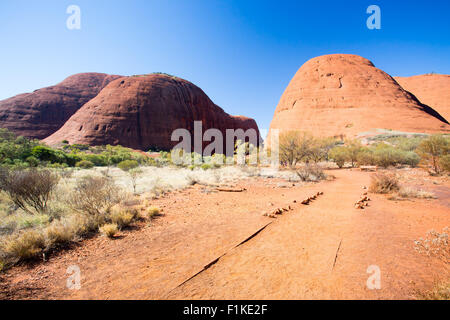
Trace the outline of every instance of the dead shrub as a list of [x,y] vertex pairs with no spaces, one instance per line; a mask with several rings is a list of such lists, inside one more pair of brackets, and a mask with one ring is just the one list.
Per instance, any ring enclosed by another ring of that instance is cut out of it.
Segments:
[[323,170],[320,166],[315,164],[311,165],[312,164],[306,164],[304,167],[296,171],[296,173],[302,182],[314,182],[326,179],[326,175]]
[[121,189],[117,186],[114,183],[111,179],[103,176],[97,177],[90,176],[88,177],[84,177],[79,180],[69,201],[70,205],[73,209],[83,213],[86,213],[92,216],[104,216],[113,206],[121,201],[122,197]]
[[73,222],[68,220],[64,221],[58,220],[53,222],[50,226],[48,226],[45,230],[46,249],[48,250],[55,246],[64,244],[73,241],[80,230],[80,226],[72,223]]
[[377,173],[371,176],[371,184],[369,190],[370,192],[382,194],[387,194],[400,190],[398,177],[394,174],[382,173]]
[[429,199],[436,199],[436,196],[431,192],[429,192],[411,187],[401,187],[398,193],[399,196],[403,198],[410,198]]
[[425,238],[421,238],[415,241],[414,249],[420,253],[426,255],[430,257],[435,257],[440,259],[448,263],[450,260],[449,232],[450,231],[449,226],[443,229],[442,233],[432,230],[428,232]]
[[46,212],[48,202],[52,193],[59,181],[60,177],[59,175],[48,170],[39,170],[35,169],[21,170],[13,170],[3,169],[0,173],[0,188],[7,193],[16,206],[28,213],[32,214],[37,213],[42,213]]

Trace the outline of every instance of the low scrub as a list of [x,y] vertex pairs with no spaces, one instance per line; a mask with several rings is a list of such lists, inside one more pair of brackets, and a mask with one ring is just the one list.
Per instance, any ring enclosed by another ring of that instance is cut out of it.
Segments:
[[420,300],[450,300],[450,282],[446,281],[447,282],[439,282],[435,283],[432,289],[427,291],[422,291],[417,294],[417,298]]
[[43,233],[37,230],[28,230],[19,234],[13,235],[5,239],[1,247],[1,251],[3,252],[4,258],[3,264],[13,263],[33,258],[40,254],[46,246],[45,235],[44,237]]
[[120,208],[113,208],[110,217],[111,222],[115,224],[121,229],[130,225],[137,219],[138,215],[138,211],[135,209],[130,209],[124,208],[118,207]]
[[147,215],[149,219],[152,219],[156,217],[161,215],[161,209],[158,207],[154,206],[150,206],[147,210]]
[[46,212],[48,202],[53,191],[57,185],[60,178],[59,175],[49,170],[39,170],[35,169],[21,170],[16,170],[2,169],[0,173],[0,189],[4,191],[9,196],[16,206],[31,214],[37,213],[38,214]]
[[111,224],[106,224],[100,227],[99,230],[101,234],[110,238],[112,238],[117,234],[119,230],[118,225],[114,223],[109,223]]
[[102,176],[103,177],[88,176],[80,179],[77,184],[69,201],[72,208],[82,213],[86,213],[95,216],[104,216],[111,208],[122,200],[123,194],[120,188],[113,183],[112,179]]
[[302,182],[315,182],[326,179],[326,176],[322,168],[318,165],[314,164],[315,165],[307,164],[302,168],[296,171],[296,173]]
[[410,198],[429,199],[435,199],[436,197],[433,192],[429,192],[411,187],[401,187],[398,193],[399,196],[403,198]]
[[387,194],[395,192],[399,190],[400,189],[399,182],[397,175],[389,173],[377,173],[371,176],[371,184],[369,190],[370,192],[382,194]]
[[415,241],[415,250],[422,254],[426,255],[430,257],[435,257],[440,259],[446,262],[450,261],[450,246],[449,235],[450,231],[449,227],[445,227],[441,233],[434,230],[428,232],[425,238],[421,238]]

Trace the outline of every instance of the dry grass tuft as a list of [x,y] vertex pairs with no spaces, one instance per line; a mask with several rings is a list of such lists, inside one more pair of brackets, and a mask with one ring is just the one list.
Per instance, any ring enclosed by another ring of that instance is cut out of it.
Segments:
[[441,282],[435,284],[432,289],[428,291],[424,291],[420,292],[416,295],[419,300],[450,300],[450,282]]
[[118,225],[114,223],[109,223],[111,224],[106,224],[100,227],[99,230],[101,234],[110,238],[112,238],[117,234],[119,230]]
[[34,257],[39,254],[46,245],[45,238],[41,231],[35,230],[27,230],[26,232],[9,237],[2,245],[2,250],[6,257],[5,261],[14,261],[16,262],[29,259]]
[[160,208],[155,206],[152,206],[147,209],[147,215],[149,219],[152,219],[156,217],[161,216],[161,210]]
[[138,215],[138,211],[135,209],[128,209],[122,208],[118,207],[120,208],[113,208],[110,217],[111,222],[115,224],[121,229],[130,225],[137,219]]
[[410,198],[429,199],[436,199],[437,197],[431,192],[429,192],[411,187],[401,187],[398,193],[399,196],[403,198]]
[[397,191],[400,189],[398,176],[394,174],[384,173],[377,173],[371,176],[371,184],[369,190],[371,193],[388,194]]

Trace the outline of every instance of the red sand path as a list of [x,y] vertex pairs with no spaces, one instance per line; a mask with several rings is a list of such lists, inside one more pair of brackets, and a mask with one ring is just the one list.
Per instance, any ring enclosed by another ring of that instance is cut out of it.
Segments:
[[[0,278],[0,297],[12,299],[245,299],[394,299],[413,298],[416,290],[431,288],[435,280],[449,278],[450,270],[448,264],[417,254],[413,248],[414,240],[424,236],[429,229],[441,230],[450,224],[450,212],[447,199],[403,201],[393,202],[380,195],[371,195],[371,206],[363,210],[354,209],[353,205],[370,181],[370,173],[346,170],[331,171],[338,179],[316,184],[279,189],[276,182],[261,178],[244,181],[238,185],[249,189],[241,193],[204,193],[199,186],[158,200],[156,204],[164,207],[166,215],[149,227],[124,233],[122,239],[112,241],[99,237],[85,241],[76,249],[64,252],[35,267],[15,267]],[[78,292],[65,289],[66,267],[77,264],[82,271],[82,287]],[[365,272],[370,265],[378,265],[381,271],[381,290],[368,290],[365,283],[370,275]],[[294,209],[275,219],[263,217],[261,212],[291,204]],[[302,199],[318,191],[325,193],[309,206],[298,204]],[[240,246],[235,246],[270,222],[267,228]],[[184,284],[179,285],[219,257],[217,262]]]

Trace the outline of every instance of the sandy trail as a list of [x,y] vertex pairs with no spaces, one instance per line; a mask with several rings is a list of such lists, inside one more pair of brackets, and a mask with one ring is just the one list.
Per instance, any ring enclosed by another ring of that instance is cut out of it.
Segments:
[[[418,255],[413,249],[413,240],[423,236],[430,228],[440,230],[449,224],[450,214],[444,200],[389,201],[383,196],[372,196],[371,206],[364,210],[357,210],[352,207],[363,191],[362,186],[369,185],[370,174],[357,171],[342,170],[332,172],[338,179],[310,185],[279,188],[276,182],[261,178],[244,181],[238,185],[249,189],[241,193],[209,193],[199,186],[158,200],[156,204],[164,208],[166,215],[150,227],[125,233],[122,239],[111,241],[101,238],[89,239],[73,250],[63,252],[46,263],[29,268],[24,266],[13,269],[3,276],[0,297],[10,298],[59,299],[347,299],[412,298],[415,290],[430,287],[435,279],[449,278],[448,264]],[[66,289],[66,267],[77,264],[82,272],[82,290],[74,291]],[[381,290],[368,290],[365,283],[370,275],[365,272],[370,265],[378,265],[381,271]],[[291,204],[294,209],[275,219],[263,217],[262,212]],[[298,203],[307,196],[318,191],[326,193],[308,207]],[[218,257],[222,257],[214,265],[179,287],[184,282]],[[255,237],[237,248],[240,243],[269,222],[273,222]]]

